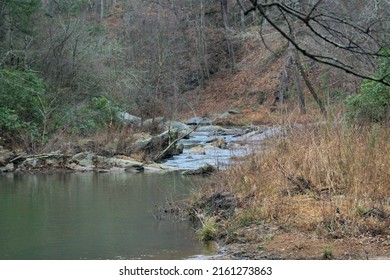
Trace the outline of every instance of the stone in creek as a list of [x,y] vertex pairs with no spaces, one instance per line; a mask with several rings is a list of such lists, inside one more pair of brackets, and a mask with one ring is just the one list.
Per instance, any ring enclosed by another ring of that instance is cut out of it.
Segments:
[[212,123],[212,121],[208,118],[204,118],[195,117],[188,119],[185,123],[188,125],[211,125]]
[[217,168],[209,164],[206,164],[194,170],[186,170],[181,173],[183,175],[209,175],[217,171]]
[[206,154],[205,149],[203,146],[196,146],[189,149],[189,151],[190,154],[200,154],[204,155]]

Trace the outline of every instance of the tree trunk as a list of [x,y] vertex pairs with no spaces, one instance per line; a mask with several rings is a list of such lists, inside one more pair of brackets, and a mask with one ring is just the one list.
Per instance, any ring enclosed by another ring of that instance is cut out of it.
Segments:
[[230,58],[230,64],[233,73],[236,72],[236,66],[234,50],[232,42],[231,33],[229,26],[228,17],[228,1],[226,0],[221,0],[221,6],[223,22],[227,44],[229,54]]
[[101,0],[100,3],[100,20],[103,20],[104,16],[104,0]]
[[243,6],[242,0],[237,0],[239,3],[240,9],[239,7],[240,11],[240,22],[241,30],[245,30],[246,26],[245,21],[245,11],[240,7],[244,7]]
[[306,109],[305,100],[302,88],[300,76],[300,72],[298,60],[298,52],[295,48],[293,51],[293,55],[294,75],[294,82],[297,93],[299,106],[300,108],[300,113],[302,114],[306,114]]
[[202,65],[201,67],[203,76],[201,80],[210,78],[209,77],[209,67],[207,59],[207,44],[205,30],[205,7],[204,0],[200,0],[200,16],[199,43],[201,59]]
[[283,104],[284,102],[284,96],[287,89],[288,77],[287,70],[285,69],[283,69],[280,75],[280,83],[278,95],[278,100],[280,104]]
[[300,62],[299,53],[297,56],[297,63],[300,73],[301,74],[304,81],[310,92],[317,103],[320,109],[322,114],[326,115],[327,113],[324,105],[322,101],[318,95],[317,94],[305,71],[301,61]]

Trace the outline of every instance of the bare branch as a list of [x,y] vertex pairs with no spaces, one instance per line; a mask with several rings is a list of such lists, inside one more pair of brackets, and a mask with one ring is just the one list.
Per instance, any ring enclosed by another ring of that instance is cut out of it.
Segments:
[[308,22],[309,21],[311,16],[316,9],[318,5],[322,2],[322,0],[318,0],[320,1],[317,1],[317,3],[313,5],[313,6],[309,12],[306,17],[306,21]]
[[[321,12],[320,8],[323,1],[317,1],[306,14],[301,11],[279,1],[259,3],[259,1],[253,0],[248,1],[253,5],[244,14],[256,11],[278,32],[298,50],[299,52],[315,61],[343,70],[347,73],[357,77],[378,82],[390,86],[390,82],[384,77],[375,77],[357,69],[353,65],[351,60],[347,54],[353,55],[355,61],[362,61],[371,64],[373,67],[375,64],[373,59],[383,57],[390,57],[389,55],[381,52],[382,48],[387,46],[386,43],[382,43],[379,37],[372,33],[373,27],[379,23],[375,20],[365,27],[330,12]],[[344,51],[344,55],[341,60],[331,55],[321,54],[317,54],[303,47],[297,40],[293,34],[296,30],[296,23],[300,23],[302,26],[307,28],[310,33],[319,38],[322,42],[334,47],[338,50]],[[270,8],[274,9],[275,13],[283,18],[283,23],[288,27],[288,33],[282,25],[265,12]],[[244,9],[243,5],[239,6]]]

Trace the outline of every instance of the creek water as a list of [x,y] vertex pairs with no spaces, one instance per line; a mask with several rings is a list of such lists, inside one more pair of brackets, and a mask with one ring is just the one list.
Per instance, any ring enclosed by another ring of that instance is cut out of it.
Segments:
[[[245,153],[242,149],[222,149],[208,145],[207,143],[211,136],[209,131],[203,132],[194,131],[189,139],[183,139],[178,143],[183,144],[184,148],[183,153],[175,156],[163,163],[180,169],[196,169],[206,164],[212,165],[222,169],[228,164],[230,160],[233,156],[242,155]],[[198,147],[203,147],[203,152],[199,153],[195,153],[191,151],[191,147]],[[226,141],[230,141],[225,137]],[[231,138],[230,134],[228,138]]]
[[[176,213],[176,203],[188,197],[189,191],[195,187],[190,178],[181,176],[179,172],[168,172],[164,173],[91,173],[26,175],[10,174],[0,174],[0,259],[157,259],[170,259],[203,258],[207,255],[214,255],[217,251],[197,241],[194,235],[194,229],[190,222],[183,220],[183,215],[170,214],[171,210]],[[191,134],[190,139],[183,139],[179,142],[184,145],[184,153],[166,161],[165,164],[181,169],[195,169],[207,163],[220,168],[226,167],[233,156],[244,156],[259,148],[259,143],[266,138],[278,133],[278,129],[268,129],[263,132],[244,133],[241,129],[224,130],[223,135],[217,134],[215,130],[203,128]],[[211,137],[223,137],[230,148],[222,149],[208,145]],[[191,147],[198,146],[205,148],[203,153],[191,153]]]
[[[261,142],[267,138],[275,135],[280,132],[280,128],[268,128],[261,132],[255,131],[247,133],[243,128],[235,128],[225,129],[221,132],[217,131],[219,127],[207,127],[207,129],[201,127],[199,130],[195,130],[188,139],[182,139],[178,142],[184,146],[184,150],[182,154],[176,155],[164,162],[167,165],[175,167],[179,169],[196,169],[206,164],[210,164],[220,169],[225,169],[228,165],[232,163],[232,159],[236,157],[244,157],[262,148]],[[215,139],[217,138],[222,138],[227,145],[227,147],[223,149],[210,145],[211,139]],[[202,152],[194,152],[190,149],[194,147],[203,147]]]
[[161,173],[142,173],[138,174],[122,173],[97,174],[93,173],[67,174],[48,174],[32,175],[0,174],[0,259],[160,259],[182,259],[215,253],[194,238],[194,229],[188,221],[183,221],[180,216],[164,213],[172,204],[187,196],[192,184],[190,180],[175,172]]

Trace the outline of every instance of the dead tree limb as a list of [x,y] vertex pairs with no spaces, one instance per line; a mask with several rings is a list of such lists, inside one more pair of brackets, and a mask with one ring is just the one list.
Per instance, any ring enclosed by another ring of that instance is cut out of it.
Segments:
[[[315,61],[344,71],[356,77],[381,83],[390,87],[390,80],[388,75],[384,74],[380,76],[373,74],[380,58],[390,58],[390,54],[382,51],[388,49],[390,40],[389,36],[390,22],[389,4],[388,2],[381,3],[383,9],[379,9],[383,16],[378,16],[374,13],[368,18],[364,16],[364,20],[359,21],[357,16],[351,16],[346,13],[343,14],[340,8],[342,5],[352,5],[354,4],[339,3],[339,8],[334,2],[318,0],[307,6],[303,11],[292,4],[294,3],[285,3],[281,1],[251,0],[247,0],[246,3],[238,3],[245,14],[256,13],[263,18],[279,33],[289,42],[290,42],[299,53]],[[315,49],[310,49],[301,42],[298,41],[291,35],[290,28],[303,28],[326,47],[330,51],[326,52],[322,52]],[[356,2],[356,8],[361,8],[370,12],[370,7],[371,1],[363,2]],[[363,62],[364,67],[354,64]],[[350,13],[355,13],[347,8],[343,6]],[[335,53],[339,53],[339,57],[336,57]]]

